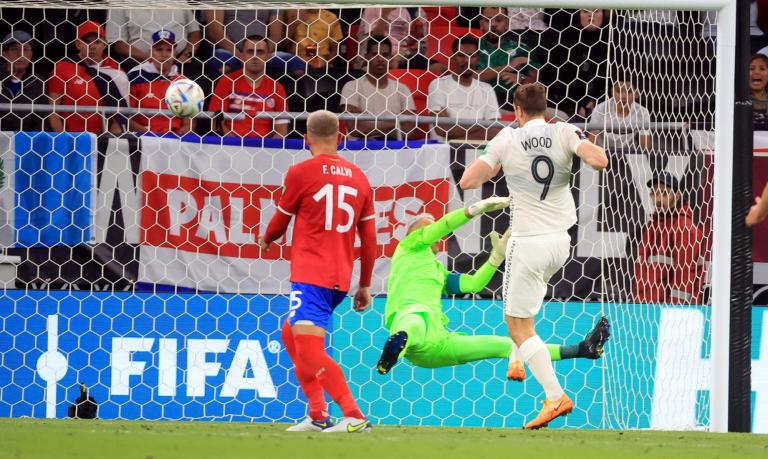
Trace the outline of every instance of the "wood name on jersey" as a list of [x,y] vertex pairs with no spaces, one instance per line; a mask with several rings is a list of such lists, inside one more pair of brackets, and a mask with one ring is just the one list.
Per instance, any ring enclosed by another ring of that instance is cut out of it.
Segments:
[[332,165],[322,165],[323,174],[328,175],[328,174],[348,177],[352,178],[352,169],[347,167]]
[[552,148],[552,139],[548,137],[533,137],[528,139],[521,141],[522,146],[526,151],[532,148]]

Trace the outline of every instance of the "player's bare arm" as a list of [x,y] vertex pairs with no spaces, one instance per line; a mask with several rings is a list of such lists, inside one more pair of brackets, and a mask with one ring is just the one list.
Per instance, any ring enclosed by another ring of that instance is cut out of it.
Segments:
[[475,160],[465,171],[462,176],[459,183],[460,188],[464,190],[478,188],[498,174],[501,169],[500,165],[492,169],[485,161]]
[[579,157],[592,168],[596,170],[604,170],[608,165],[609,161],[604,148],[596,145],[590,141],[585,141],[580,144],[576,152]]
[[766,184],[760,197],[756,197],[754,205],[750,209],[746,219],[746,226],[751,227],[763,221],[768,215],[768,184]]

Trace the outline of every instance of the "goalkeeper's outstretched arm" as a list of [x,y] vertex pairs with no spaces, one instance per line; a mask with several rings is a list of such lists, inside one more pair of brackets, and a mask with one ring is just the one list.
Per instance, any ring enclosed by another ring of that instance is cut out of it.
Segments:
[[490,281],[500,265],[504,262],[507,243],[511,232],[507,230],[502,237],[494,231],[490,236],[492,248],[488,260],[473,274],[451,274],[446,285],[446,293],[451,294],[477,293],[483,290]]
[[477,202],[464,209],[461,209],[450,212],[435,222],[424,227],[421,231],[420,242],[426,245],[431,245],[448,235],[468,222],[472,218],[481,214],[505,208],[509,205],[509,197],[492,197]]

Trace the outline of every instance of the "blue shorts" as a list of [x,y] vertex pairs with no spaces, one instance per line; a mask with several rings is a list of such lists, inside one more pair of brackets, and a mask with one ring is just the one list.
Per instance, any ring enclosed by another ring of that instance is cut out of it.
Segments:
[[347,293],[332,289],[325,288],[303,283],[292,283],[290,296],[288,322],[292,326],[299,322],[308,322],[329,331],[331,316],[334,310],[344,299]]

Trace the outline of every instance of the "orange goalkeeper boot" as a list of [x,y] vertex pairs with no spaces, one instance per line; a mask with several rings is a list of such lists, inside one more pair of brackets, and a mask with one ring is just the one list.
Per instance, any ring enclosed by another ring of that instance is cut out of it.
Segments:
[[524,366],[520,360],[516,360],[514,361],[510,361],[506,375],[507,379],[519,382],[522,382],[526,376],[526,372]]
[[524,426],[525,429],[539,429],[547,426],[549,422],[550,422],[558,417],[567,415],[573,410],[574,406],[573,402],[567,395],[563,394],[561,398],[555,401],[545,400],[542,409],[536,418]]

